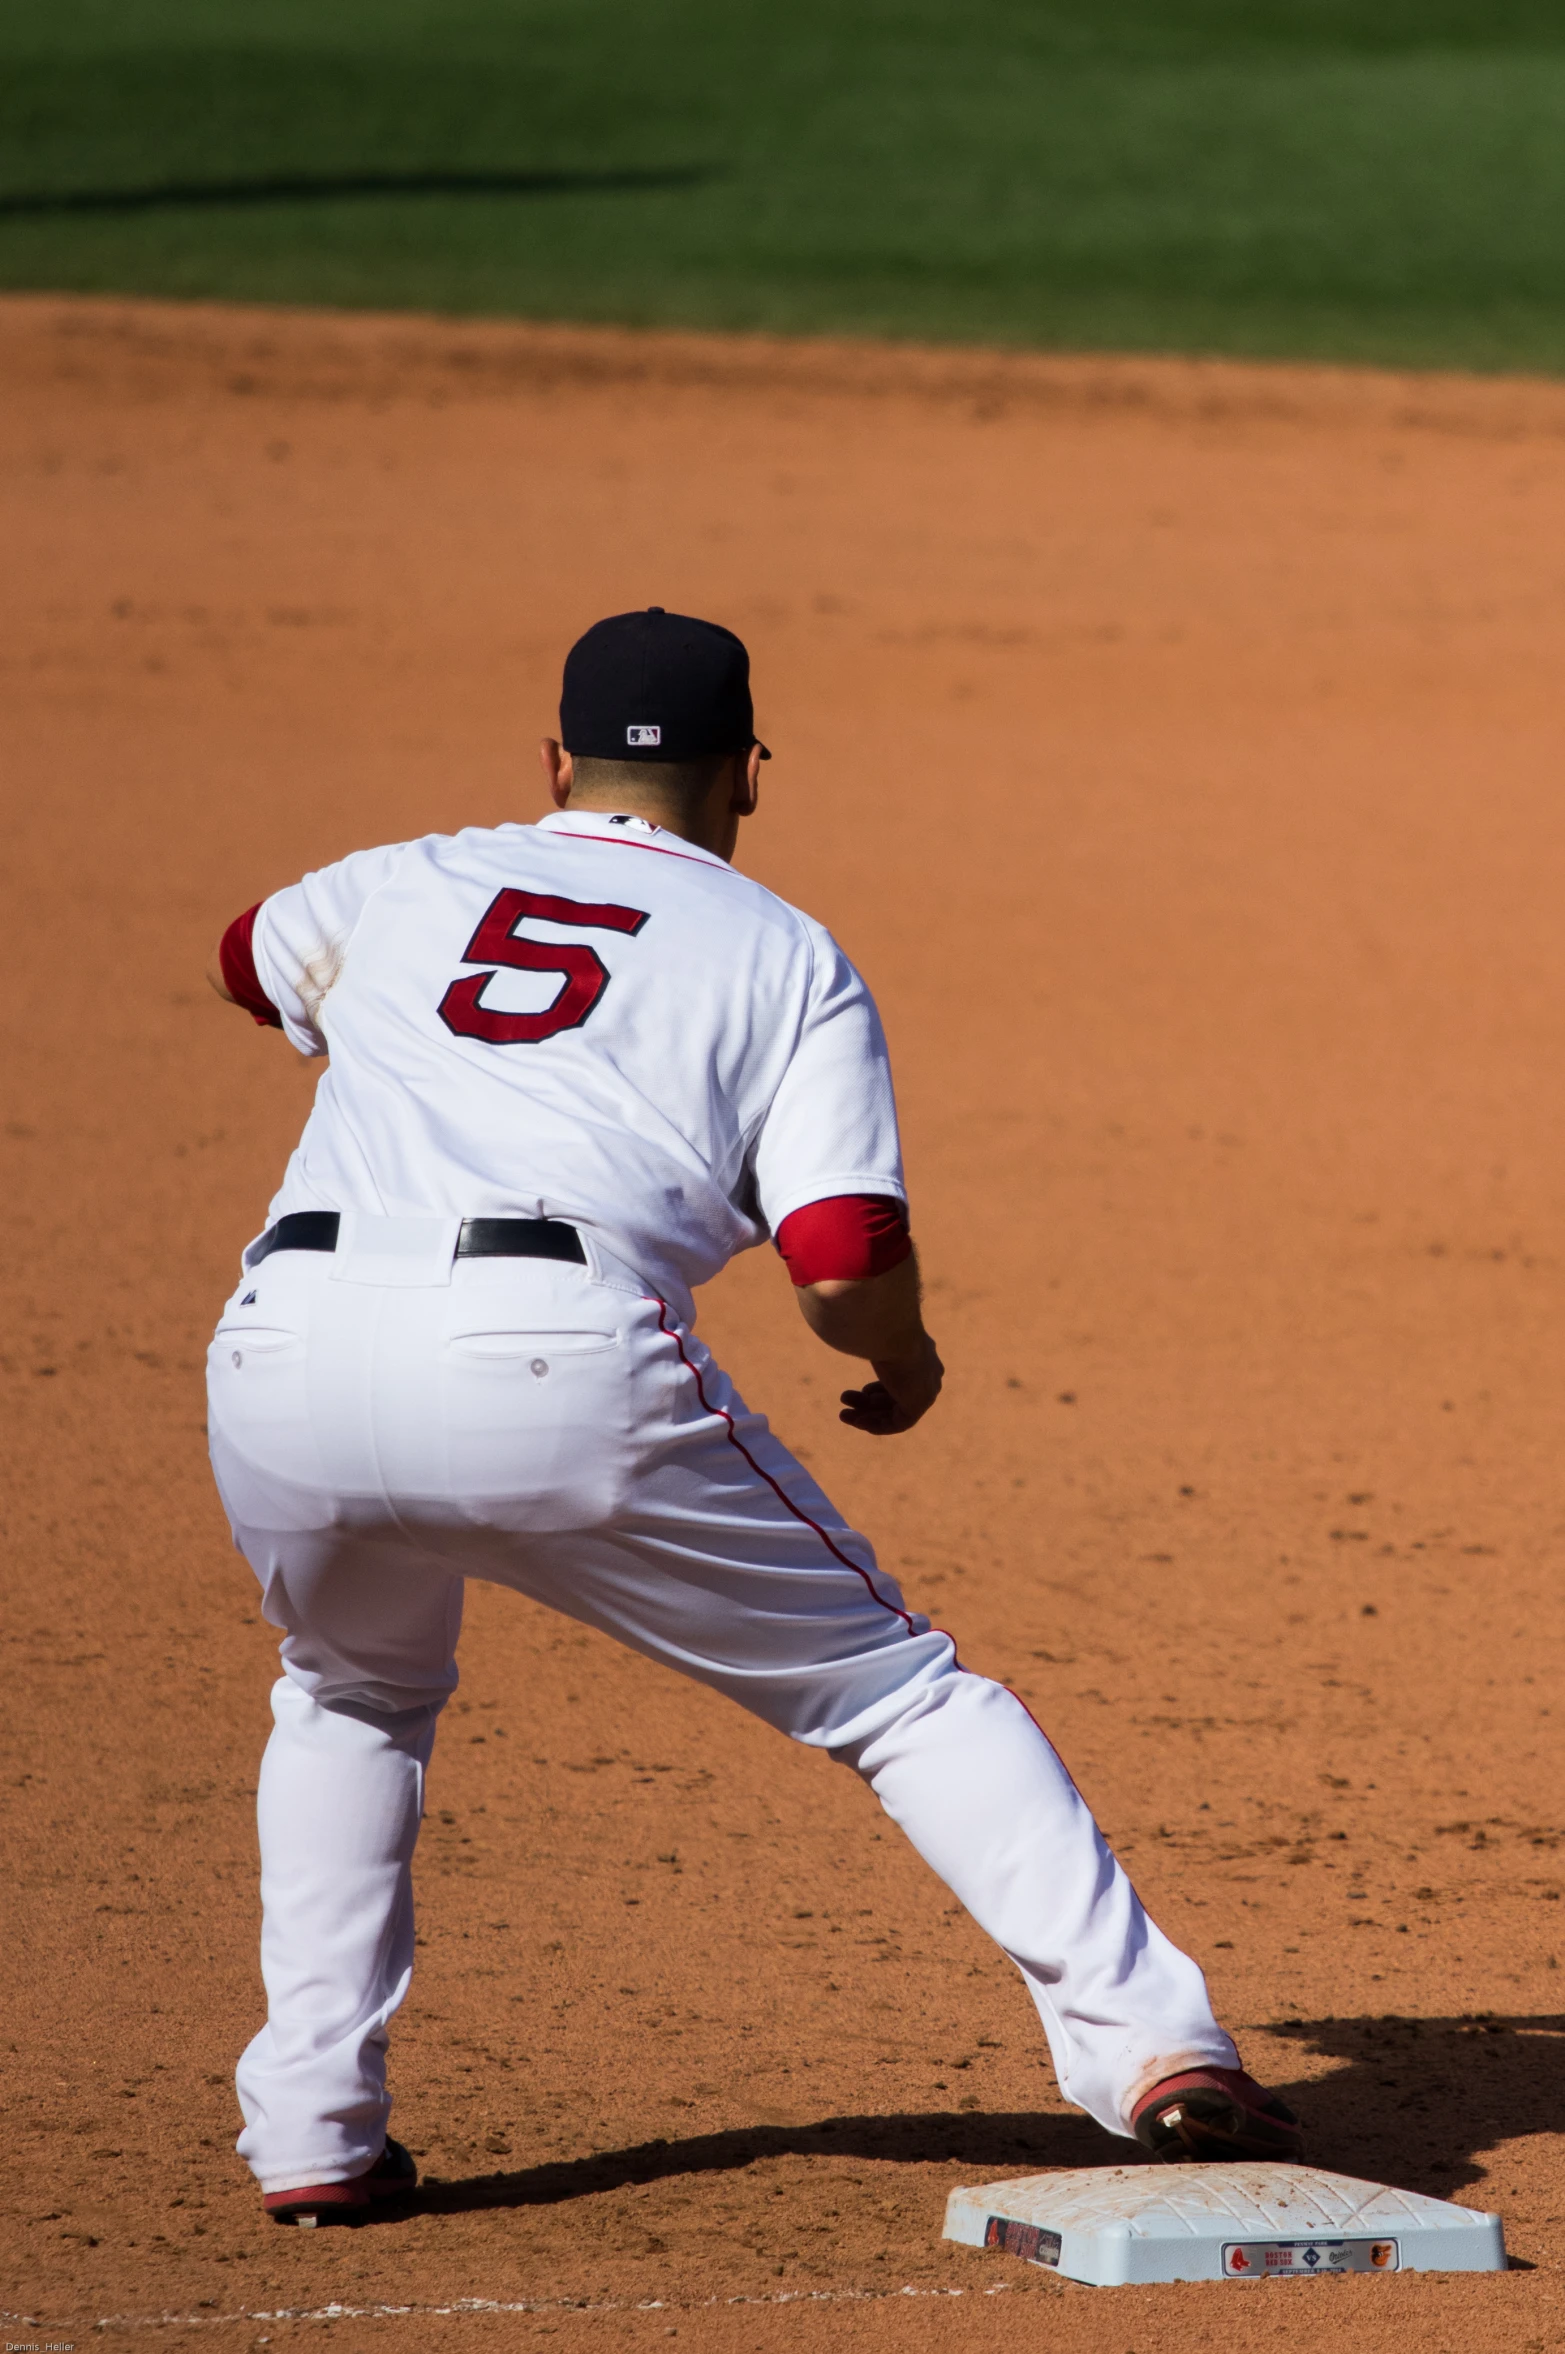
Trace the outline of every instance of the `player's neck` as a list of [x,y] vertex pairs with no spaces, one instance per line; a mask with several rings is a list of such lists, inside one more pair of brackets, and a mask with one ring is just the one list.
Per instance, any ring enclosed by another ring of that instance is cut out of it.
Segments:
[[737,820],[725,796],[719,808],[705,802],[692,806],[671,796],[623,791],[582,792],[579,788],[571,791],[565,811],[602,816],[631,815],[723,860],[732,862],[737,836]]

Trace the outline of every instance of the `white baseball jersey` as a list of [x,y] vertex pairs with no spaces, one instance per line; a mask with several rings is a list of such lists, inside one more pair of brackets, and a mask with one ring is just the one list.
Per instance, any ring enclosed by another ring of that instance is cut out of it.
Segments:
[[392,1215],[553,1217],[600,1231],[609,1247],[690,1314],[689,1291],[806,1204],[840,1194],[905,1195],[892,1084],[881,1024],[866,986],[825,928],[717,857],[637,818],[564,811],[534,824],[472,829],[356,853],[264,901],[252,934],[257,977],[299,1051],[332,1059],[269,1216],[315,1208]]

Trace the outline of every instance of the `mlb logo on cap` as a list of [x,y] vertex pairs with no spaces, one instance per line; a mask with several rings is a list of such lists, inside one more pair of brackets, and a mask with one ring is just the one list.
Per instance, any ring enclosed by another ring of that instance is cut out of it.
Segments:
[[626,735],[627,745],[634,748],[657,746],[661,743],[662,730],[659,725],[632,725],[627,726]]

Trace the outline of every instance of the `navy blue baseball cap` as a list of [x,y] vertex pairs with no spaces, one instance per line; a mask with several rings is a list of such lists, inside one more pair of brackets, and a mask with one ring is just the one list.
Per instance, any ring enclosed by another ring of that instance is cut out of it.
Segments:
[[756,743],[747,648],[734,633],[716,624],[653,607],[600,620],[575,643],[566,658],[560,710],[562,743],[575,756],[616,761],[682,762],[751,749]]

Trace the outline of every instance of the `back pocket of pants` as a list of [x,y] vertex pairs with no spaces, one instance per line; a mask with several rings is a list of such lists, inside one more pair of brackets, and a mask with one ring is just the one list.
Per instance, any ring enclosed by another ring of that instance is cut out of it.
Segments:
[[273,1361],[289,1349],[303,1351],[299,1334],[280,1328],[222,1324],[218,1326],[212,1345],[215,1361],[225,1357],[234,1371],[242,1370],[246,1357],[257,1363]]
[[485,1363],[505,1364],[515,1359],[524,1359],[532,1371],[534,1359],[541,1361],[546,1375],[553,1361],[566,1356],[577,1357],[619,1347],[619,1337],[614,1331],[571,1330],[500,1330],[468,1331],[448,1337],[446,1345],[449,1352]]
[[472,1522],[517,1534],[559,1532],[598,1526],[613,1516],[623,1495],[631,1461],[629,1352],[619,1334],[602,1329],[479,1330],[449,1336],[442,1348],[440,1378],[452,1499]]
[[237,1527],[289,1528],[319,1524],[322,1473],[310,1411],[305,1340],[298,1331],[226,1320],[218,1326],[207,1352],[208,1425],[213,1465],[225,1506]]

